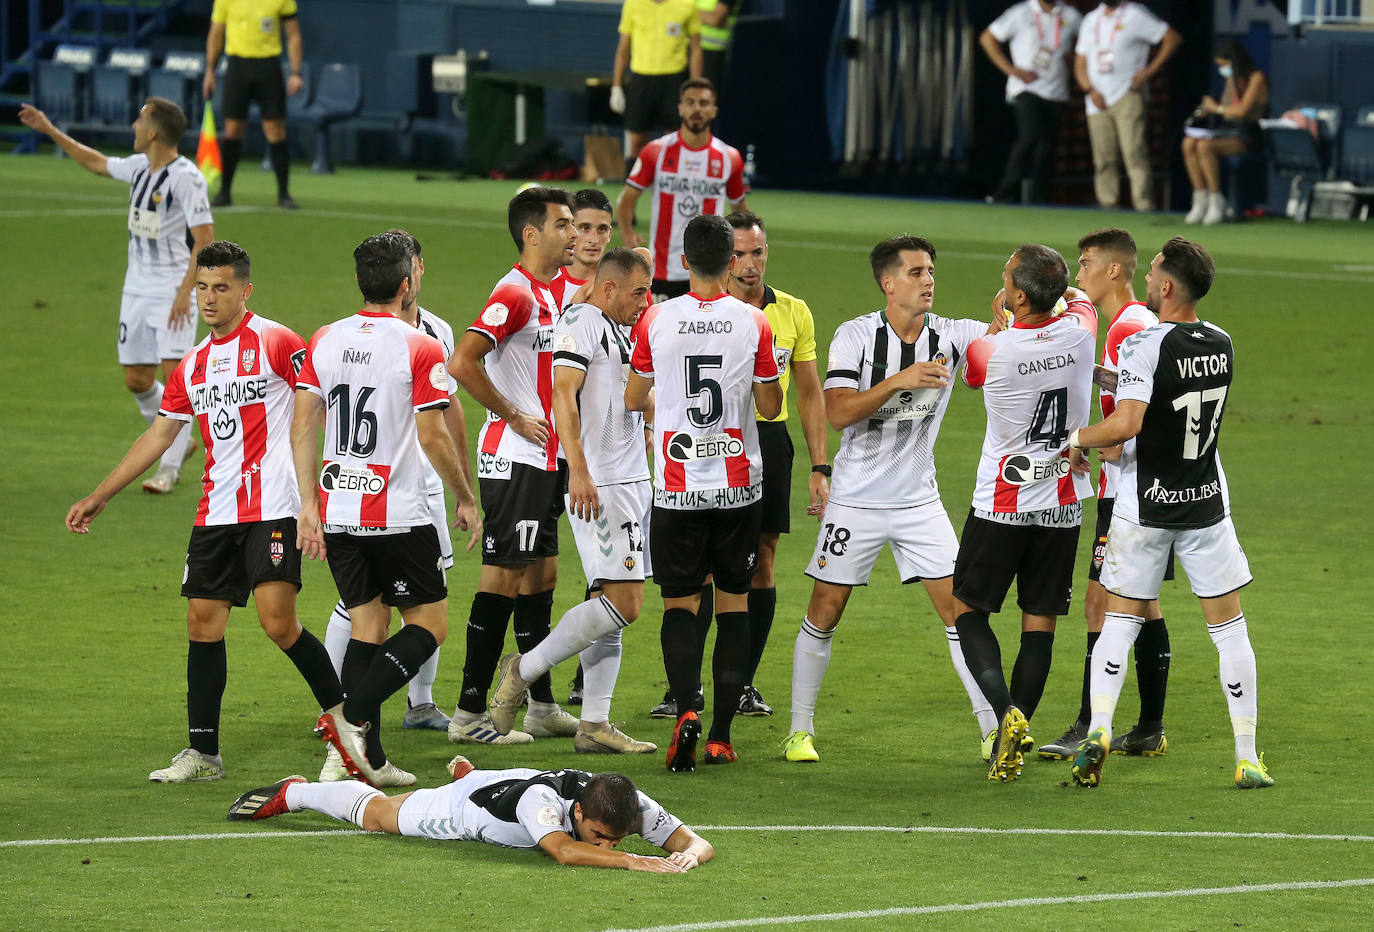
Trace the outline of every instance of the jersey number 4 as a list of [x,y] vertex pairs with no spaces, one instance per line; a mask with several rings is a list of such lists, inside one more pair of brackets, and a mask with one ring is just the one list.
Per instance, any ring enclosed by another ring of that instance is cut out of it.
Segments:
[[1067,442],[1069,434],[1066,427],[1068,401],[1067,396],[1067,388],[1062,387],[1042,392],[1037,402],[1031,425],[1026,435],[1027,447],[1042,442],[1046,451],[1061,451]]
[[337,418],[337,436],[336,453],[341,456],[351,455],[359,457],[369,456],[375,449],[378,441],[378,422],[374,412],[367,410],[367,404],[372,394],[377,390],[373,387],[362,387],[358,389],[356,401],[350,401],[350,386],[340,383],[331,388],[328,397],[328,405]]
[[[1184,459],[1196,460],[1202,457],[1215,442],[1228,387],[1221,386],[1205,390],[1188,392],[1175,398],[1172,404],[1174,411],[1186,411],[1186,417],[1182,455]],[[1204,405],[1213,405],[1208,433],[1205,440],[1202,435],[1202,422]]]

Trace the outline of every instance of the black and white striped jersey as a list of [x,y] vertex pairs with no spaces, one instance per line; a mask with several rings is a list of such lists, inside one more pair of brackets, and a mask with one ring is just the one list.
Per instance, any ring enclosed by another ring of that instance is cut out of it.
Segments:
[[124,288],[125,293],[153,296],[170,296],[176,292],[188,269],[192,241],[191,228],[212,223],[207,186],[203,175],[192,161],[183,156],[157,171],[151,171],[146,154],[138,154],[125,158],[109,158],[105,169],[112,178],[130,183],[130,196],[128,218],[128,263]]

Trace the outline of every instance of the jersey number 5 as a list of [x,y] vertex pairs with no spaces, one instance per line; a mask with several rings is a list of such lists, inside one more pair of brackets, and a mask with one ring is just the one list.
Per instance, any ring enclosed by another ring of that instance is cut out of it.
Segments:
[[721,369],[723,361],[722,355],[701,355],[685,357],[686,395],[691,404],[687,409],[687,416],[693,426],[703,429],[711,427],[719,421],[723,413],[723,396],[719,381],[704,376],[702,370]]
[[[1215,443],[1228,386],[1221,386],[1201,391],[1188,392],[1175,398],[1172,404],[1174,411],[1186,411],[1183,453],[1183,459],[1198,460]],[[1204,405],[1214,404],[1207,438],[1203,440],[1201,432]]]
[[340,383],[331,388],[328,397],[328,406],[337,416],[337,436],[336,453],[341,456],[351,455],[361,457],[369,456],[376,449],[378,423],[375,413],[367,410],[367,404],[372,394],[377,390],[373,387],[362,387],[358,389],[356,403],[350,402],[350,386]]
[[1042,392],[1037,402],[1031,425],[1026,436],[1027,446],[1042,442],[1046,451],[1060,451],[1068,441],[1069,433],[1066,428],[1067,410],[1067,388],[1063,387]]

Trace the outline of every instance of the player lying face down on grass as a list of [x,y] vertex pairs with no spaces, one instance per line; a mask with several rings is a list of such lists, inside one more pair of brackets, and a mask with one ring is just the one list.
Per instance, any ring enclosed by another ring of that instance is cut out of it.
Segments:
[[[608,867],[659,873],[681,873],[712,859],[714,847],[632,784],[631,779],[616,773],[593,774],[571,769],[543,772],[529,768],[481,771],[460,755],[447,765],[454,781],[443,787],[419,790],[390,797],[361,782],[310,783],[298,775],[248,792],[237,798],[226,817],[231,821],[261,820],[304,809],[320,812],[369,831],[440,840],[472,840],[509,848],[541,848],[561,864]],[[644,856],[613,850],[629,834],[637,834],[668,852],[667,856]]]

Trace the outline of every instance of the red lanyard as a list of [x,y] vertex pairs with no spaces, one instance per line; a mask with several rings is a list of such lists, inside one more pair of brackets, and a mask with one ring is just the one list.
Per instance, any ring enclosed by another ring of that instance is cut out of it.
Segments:
[[[1044,46],[1045,40],[1044,31],[1041,22],[1041,13],[1039,7],[1038,0],[1032,0],[1036,5],[1034,13],[1037,30],[1041,46]],[[1063,16],[1055,16],[1055,38],[1054,49],[1059,49],[1061,42],[1061,31],[1063,23]]]
[[[1129,3],[1123,3],[1114,18],[1110,35],[1110,40],[1107,44],[1109,49],[1114,44],[1117,34],[1120,31],[1121,19]],[[1107,14],[1103,13],[1095,24],[1095,40],[1099,50],[1102,46],[1100,35],[1100,28],[1102,24],[1107,18]]]

